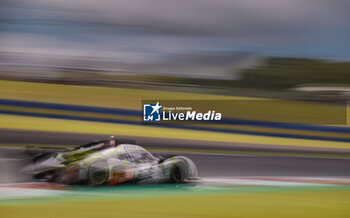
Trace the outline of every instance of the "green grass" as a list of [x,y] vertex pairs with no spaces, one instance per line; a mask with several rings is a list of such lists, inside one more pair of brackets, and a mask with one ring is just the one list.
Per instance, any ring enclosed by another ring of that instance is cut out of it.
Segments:
[[348,186],[330,186],[330,188],[297,188],[289,187],[277,188],[255,187],[242,187],[205,190],[187,189],[162,186],[154,186],[154,188],[124,188],[118,189],[114,188],[104,189],[76,190],[76,194],[72,196],[66,196],[53,199],[39,200],[28,203],[23,202],[0,204],[0,214],[5,217],[13,218],[24,217],[31,217],[36,218],[45,217],[73,217],[78,218],[101,217],[150,217],[154,218],[179,217],[266,217],[317,217],[321,218],[338,217],[348,217],[350,214],[350,191]]

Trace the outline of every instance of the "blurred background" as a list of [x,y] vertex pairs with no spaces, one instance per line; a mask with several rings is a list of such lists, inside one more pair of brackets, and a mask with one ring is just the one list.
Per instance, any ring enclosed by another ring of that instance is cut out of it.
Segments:
[[[93,217],[103,215],[112,216],[114,207],[123,217],[228,217],[236,214],[240,217],[296,217],[349,217],[350,133],[347,101],[350,94],[350,2],[345,0],[150,0],[0,0],[0,213],[13,217],[45,217],[54,210],[53,216]],[[34,191],[23,183],[36,183],[19,171],[26,164],[23,150],[29,145],[52,149],[72,147],[111,135],[135,139],[137,143],[156,153],[188,155],[197,164],[203,183],[194,187],[162,186],[90,189],[41,190],[37,183]],[[220,106],[229,116],[224,124],[151,126],[141,124],[142,100],[203,101],[210,105],[220,99]]]
[[[1,78],[13,79],[116,86],[124,84],[135,85],[179,85],[206,89],[215,87],[225,94],[258,95],[265,92],[267,96],[275,94],[279,96],[288,92],[299,93],[334,93],[342,95],[350,91],[345,87],[349,82],[349,40],[350,28],[347,24],[349,4],[347,0],[299,0],[295,1],[273,0],[258,1],[254,0],[221,0],[217,1],[207,0],[166,1],[154,0],[111,1],[107,0],[95,1],[79,0],[75,1],[33,0],[2,0],[1,4],[0,31],[1,36],[0,61]],[[258,89],[252,93],[245,89]]]

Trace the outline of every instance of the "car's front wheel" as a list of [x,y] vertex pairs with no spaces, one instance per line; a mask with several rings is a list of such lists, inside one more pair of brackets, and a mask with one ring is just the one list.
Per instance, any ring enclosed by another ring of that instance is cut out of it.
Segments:
[[177,163],[173,168],[171,172],[171,178],[172,182],[179,183],[180,183],[184,182],[186,173],[185,171],[187,170],[181,165],[183,164]]

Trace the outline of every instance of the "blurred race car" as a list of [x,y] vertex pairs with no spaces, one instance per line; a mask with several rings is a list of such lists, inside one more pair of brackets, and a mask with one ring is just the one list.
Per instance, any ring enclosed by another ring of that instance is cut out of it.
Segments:
[[107,139],[94,142],[80,146],[74,149],[60,152],[55,152],[50,154],[40,153],[34,156],[33,163],[28,165],[25,169],[31,171],[36,179],[44,180],[50,182],[54,182],[70,184],[81,184],[93,186],[105,185],[113,185],[130,182],[131,183],[183,183],[198,180],[198,176],[197,169],[193,161],[186,157],[182,156],[176,156],[168,158],[156,157],[140,146],[129,143],[121,143],[113,137]]

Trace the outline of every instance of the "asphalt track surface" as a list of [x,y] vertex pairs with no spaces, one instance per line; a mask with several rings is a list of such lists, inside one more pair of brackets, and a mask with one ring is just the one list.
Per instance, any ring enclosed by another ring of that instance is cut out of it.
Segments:
[[[346,177],[350,176],[350,158],[332,157],[321,157],[313,154],[349,154],[350,152],[335,150],[331,151],[323,149],[319,150],[303,148],[281,148],[271,147],[267,145],[259,148],[255,145],[248,145],[217,143],[203,143],[191,141],[177,140],[173,140],[169,141],[164,139],[150,138],[135,138],[138,143],[147,148],[205,148],[218,150],[223,149],[233,151],[258,151],[269,152],[273,155],[245,154],[218,154],[203,152],[199,153],[187,152],[169,152],[161,153],[161,155],[175,155],[179,154],[187,156],[195,162],[202,177],[226,177],[245,176],[249,177],[284,176],[342,177]],[[95,135],[81,134],[25,131],[0,129],[0,144],[13,144],[78,145],[106,137],[102,135]],[[6,149],[2,148],[0,151],[0,182],[21,182],[30,180],[25,176],[21,176],[20,169],[28,162],[28,157],[23,154],[23,150],[14,148]],[[277,152],[312,154],[308,157],[296,155],[288,156],[277,155]]]

